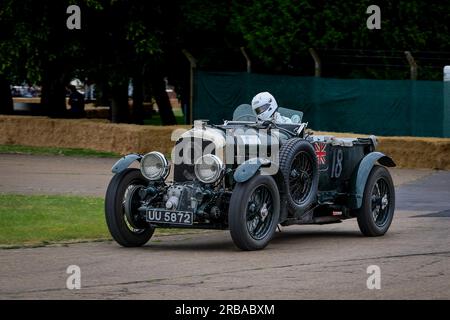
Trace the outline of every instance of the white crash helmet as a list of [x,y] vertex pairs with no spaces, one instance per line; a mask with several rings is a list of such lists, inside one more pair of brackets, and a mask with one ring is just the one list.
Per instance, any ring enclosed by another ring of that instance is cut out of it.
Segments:
[[269,120],[274,113],[278,107],[277,103],[274,97],[268,92],[260,92],[253,98],[251,103],[253,111],[255,112],[259,120],[266,121],[264,120]]

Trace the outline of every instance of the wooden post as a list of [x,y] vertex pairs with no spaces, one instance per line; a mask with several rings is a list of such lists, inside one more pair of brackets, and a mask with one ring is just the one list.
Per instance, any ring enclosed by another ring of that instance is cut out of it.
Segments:
[[417,80],[418,72],[418,68],[417,64],[410,51],[405,51],[406,58],[410,66],[411,81],[412,80]]
[[315,77],[321,77],[321,61],[319,56],[317,53],[313,48],[309,48],[309,52],[311,55],[314,61],[315,71]]
[[240,47],[240,50],[246,60],[247,69],[247,73],[251,73],[251,61],[248,56],[246,52],[244,47]]
[[186,57],[188,60],[190,64],[190,92],[189,105],[190,103],[189,110],[189,118],[190,124],[193,124],[193,106],[194,86],[194,70],[196,67],[196,61],[195,59],[187,50],[183,49],[182,52]]

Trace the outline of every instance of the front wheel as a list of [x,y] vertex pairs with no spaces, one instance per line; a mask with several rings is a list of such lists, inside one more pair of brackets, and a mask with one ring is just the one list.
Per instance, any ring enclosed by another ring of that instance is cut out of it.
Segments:
[[365,236],[381,236],[385,234],[389,228],[393,218],[395,207],[395,191],[391,176],[388,170],[384,167],[377,165],[373,167],[366,184],[364,191],[362,207],[356,212],[358,224],[361,231]]
[[105,215],[108,228],[114,240],[124,247],[134,247],[141,246],[149,241],[153,234],[154,228],[144,221],[140,219],[137,209],[139,206],[139,197],[138,190],[142,187],[147,185],[148,181],[144,178],[139,170],[129,168],[115,175],[110,182],[106,193],[105,204]]
[[243,250],[257,250],[262,249],[267,246],[274,234],[278,223],[280,211],[280,198],[278,188],[275,181],[271,176],[265,175],[258,175],[243,183],[237,183],[230,200],[230,204],[228,216],[229,227],[231,236],[236,246]]

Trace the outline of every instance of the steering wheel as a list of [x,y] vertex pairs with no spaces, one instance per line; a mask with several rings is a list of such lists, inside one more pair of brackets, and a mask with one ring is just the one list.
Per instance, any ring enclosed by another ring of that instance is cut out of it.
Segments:
[[[234,120],[234,121],[238,121],[242,118],[246,117],[246,119],[245,120],[243,119],[241,120],[247,121],[250,121],[255,120],[256,122],[257,117],[255,115],[251,114],[244,114],[240,116],[235,119]],[[248,118],[252,118],[249,120],[248,119]]]

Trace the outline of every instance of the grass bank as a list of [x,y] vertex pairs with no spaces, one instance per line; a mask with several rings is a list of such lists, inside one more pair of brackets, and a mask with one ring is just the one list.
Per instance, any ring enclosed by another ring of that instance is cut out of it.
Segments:
[[15,195],[1,194],[0,199],[0,243],[1,247],[16,246],[35,246],[58,242],[74,240],[105,239],[110,239],[104,219],[103,206],[103,198],[90,197],[31,195]]
[[[55,243],[108,240],[111,238],[107,228],[104,216],[104,199],[96,197],[64,196],[58,195],[22,195],[0,194],[0,248],[11,248],[40,246]],[[192,233],[192,230],[174,229],[157,229],[155,235],[179,234],[184,233]]]

